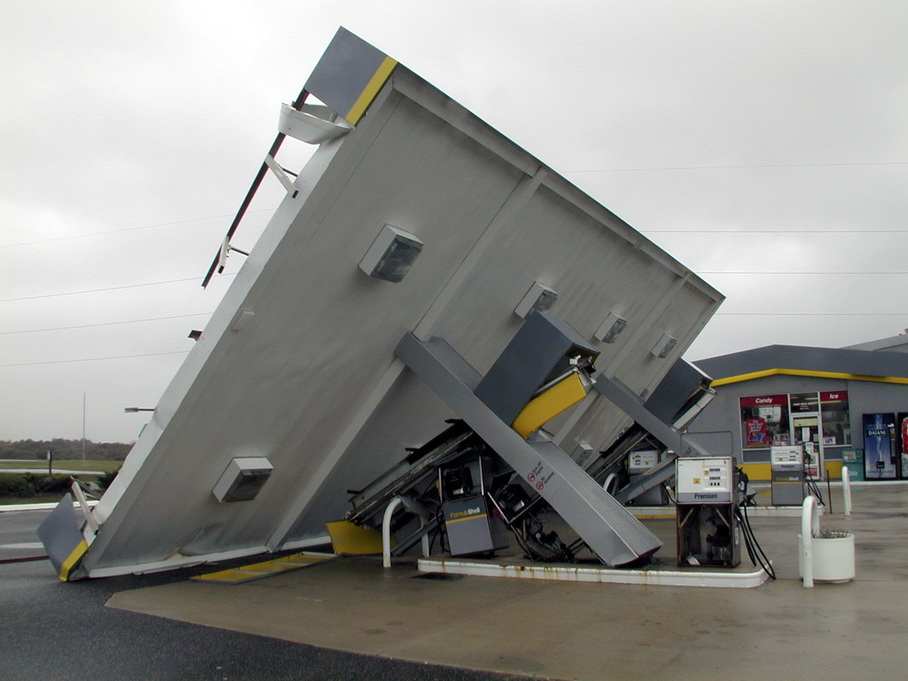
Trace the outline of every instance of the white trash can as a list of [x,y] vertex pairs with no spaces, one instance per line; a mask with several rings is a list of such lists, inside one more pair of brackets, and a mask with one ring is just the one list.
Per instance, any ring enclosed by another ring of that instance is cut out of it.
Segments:
[[[853,580],[855,576],[855,553],[854,534],[845,530],[823,529],[820,533],[812,538],[813,568],[813,580],[823,582],[847,582]],[[798,550],[798,564],[799,576],[803,579],[803,560],[802,551]],[[801,547],[801,535],[798,534],[798,546]]]

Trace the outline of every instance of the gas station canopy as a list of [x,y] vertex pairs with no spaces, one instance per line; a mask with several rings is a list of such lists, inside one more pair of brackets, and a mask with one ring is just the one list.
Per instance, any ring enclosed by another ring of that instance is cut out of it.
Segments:
[[[401,339],[410,338],[414,351],[440,339],[480,375],[486,375],[527,318],[546,309],[599,352],[595,369],[645,401],[722,302],[721,294],[580,189],[403,65],[341,27],[310,76],[300,98],[280,110],[278,139],[262,165],[285,186],[286,194],[195,345],[162,396],[152,418],[93,513],[99,529],[74,540],[68,577],[93,577],[168,568],[325,542],[325,523],[345,516],[350,495],[444,429],[444,419],[459,416],[400,358]],[[578,407],[548,425],[554,443],[570,454],[581,441],[605,450],[632,421],[602,394],[591,392]],[[310,161],[294,177],[275,159],[283,138],[319,145]],[[224,264],[236,220],[205,282]]]

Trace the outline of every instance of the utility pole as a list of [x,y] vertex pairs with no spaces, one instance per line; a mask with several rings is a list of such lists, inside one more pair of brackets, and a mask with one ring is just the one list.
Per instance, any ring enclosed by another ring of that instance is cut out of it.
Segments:
[[82,427],[82,460],[84,464],[86,457],[86,394],[87,393],[83,392]]

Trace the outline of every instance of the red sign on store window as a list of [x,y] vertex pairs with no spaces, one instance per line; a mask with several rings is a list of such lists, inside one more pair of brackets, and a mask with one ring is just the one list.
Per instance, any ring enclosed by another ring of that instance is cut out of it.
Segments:
[[848,391],[832,391],[830,392],[820,392],[820,402],[825,402],[848,401]]
[[768,395],[762,396],[740,397],[740,403],[742,407],[754,407],[780,405],[788,405],[788,398],[787,394],[782,394],[780,395]]
[[744,421],[745,442],[747,447],[756,446],[768,446],[769,440],[769,433],[765,419],[759,418],[749,419]]

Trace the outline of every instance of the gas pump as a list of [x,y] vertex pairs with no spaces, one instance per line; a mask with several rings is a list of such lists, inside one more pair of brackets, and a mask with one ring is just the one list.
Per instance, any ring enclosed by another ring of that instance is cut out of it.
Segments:
[[[660,452],[655,449],[632,451],[627,460],[627,471],[629,480],[628,484],[632,484],[661,462]],[[645,492],[634,499],[634,504],[646,506],[661,506],[666,502],[664,490],[662,484],[657,486]]]
[[732,457],[685,457],[676,460],[676,482],[677,502],[676,513],[677,559],[680,566],[711,566],[734,567],[740,563],[740,540],[737,509],[738,501],[738,470]]
[[796,446],[771,447],[771,497],[773,506],[800,506],[804,498],[804,457],[801,447]]

